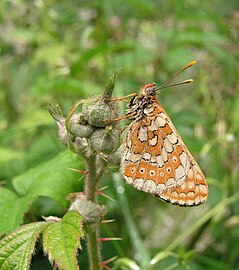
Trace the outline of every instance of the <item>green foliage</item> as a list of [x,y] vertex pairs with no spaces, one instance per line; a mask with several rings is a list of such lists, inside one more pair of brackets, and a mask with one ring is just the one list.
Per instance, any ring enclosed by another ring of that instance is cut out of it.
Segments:
[[[68,204],[64,199],[69,192],[82,191],[83,180],[79,183],[79,174],[67,170],[67,168],[84,169],[82,161],[64,148],[58,140],[54,122],[46,110],[47,103],[62,105],[64,115],[76,100],[102,93],[108,77],[121,67],[113,94],[118,97],[138,91],[142,84],[149,82],[163,83],[175,72],[190,60],[196,59],[199,64],[181,76],[195,79],[191,86],[164,90],[159,95],[160,101],[170,116],[189,149],[196,158],[207,177],[210,190],[208,202],[201,207],[186,209],[167,205],[150,196],[129,187],[107,169],[99,185],[108,186],[107,195],[117,199],[115,203],[101,197],[100,202],[109,208],[108,219],[116,219],[115,223],[102,225],[101,235],[123,237],[123,241],[103,244],[102,249],[105,260],[118,254],[119,259],[115,263],[115,269],[148,269],[152,260],[157,259],[153,269],[236,269],[238,264],[239,223],[237,218],[239,214],[238,193],[239,106],[238,83],[239,74],[238,29],[238,0],[190,1],[114,1],[66,1],[62,0],[42,1],[7,1],[0,2],[0,48],[1,52],[0,101],[0,234],[10,233],[23,223],[41,220],[41,216],[57,212],[57,216],[63,216]],[[81,269],[88,269],[86,255],[81,253]],[[33,238],[39,233],[40,225],[31,234]],[[42,257],[36,252],[36,262]],[[37,269],[34,261],[31,269]],[[47,263],[39,269],[47,268]]]
[[71,270],[75,269],[79,269],[76,257],[77,251],[80,247],[80,240],[84,235],[82,227],[83,219],[76,211],[70,211],[61,219],[52,217],[48,217],[46,222],[37,222],[25,225],[7,236],[0,241],[0,269],[3,270],[15,269],[24,270],[29,269],[32,256],[39,235],[43,230],[43,244],[44,250],[48,255],[50,261],[55,263],[59,269]]
[[23,217],[29,207],[32,203],[34,199],[30,194],[20,197],[17,194],[10,190],[6,188],[1,187],[0,190],[0,210],[1,216],[0,231],[0,235],[5,234],[3,233],[11,232],[19,226],[23,220]]
[[63,217],[61,221],[50,224],[45,230],[43,236],[43,244],[44,250],[48,255],[51,262],[54,261],[57,266],[61,269],[77,270],[79,268],[76,256],[78,248],[81,248],[80,244],[80,240],[83,236],[82,225],[82,219],[80,215],[75,211],[70,211]]
[[37,239],[41,231],[46,224],[46,222],[35,222],[37,223],[32,223],[21,227],[17,230],[0,241],[0,269],[2,270],[17,269],[22,270],[29,269],[31,258],[34,251],[34,247]]
[[[19,175],[13,179],[13,184],[17,193],[6,188],[0,187],[0,211],[1,215],[0,234],[3,234],[12,231],[20,225],[23,220],[23,216],[29,209],[29,208],[34,201],[41,196],[47,197],[57,201],[64,208],[68,205],[64,199],[70,192],[76,191],[79,186],[79,177],[74,173],[66,169],[71,166],[76,167],[80,165],[78,158],[73,154],[68,151],[64,151],[49,162],[45,162],[26,172]],[[57,170],[54,169],[60,166]]]
[[74,173],[67,169],[71,167],[79,167],[81,164],[78,157],[69,151],[64,151],[54,158],[47,162],[40,164],[26,172],[18,176],[13,179],[13,184],[17,192],[22,195],[30,194],[35,197],[44,196],[51,198],[57,201],[64,206],[66,205],[64,198],[71,192],[75,190],[80,187],[79,176],[75,173]]

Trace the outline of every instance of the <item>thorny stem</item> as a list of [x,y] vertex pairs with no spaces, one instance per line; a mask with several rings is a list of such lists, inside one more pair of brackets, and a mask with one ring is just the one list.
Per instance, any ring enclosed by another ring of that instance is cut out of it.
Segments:
[[87,172],[88,172],[85,179],[85,191],[87,199],[87,200],[91,200],[92,202],[96,202],[96,188],[97,184],[96,173],[96,156],[94,155],[85,161],[85,163]]
[[[86,169],[85,178],[85,191],[86,201],[90,204],[97,204],[97,185],[108,163],[106,156],[109,156],[115,152],[119,146],[120,129],[117,129],[115,124],[115,129],[111,126],[109,129],[110,124],[105,121],[107,119],[119,118],[118,106],[111,100],[113,90],[118,73],[117,71],[109,80],[102,96],[98,96],[93,99],[78,100],[70,109],[66,118],[62,117],[59,108],[55,109],[50,104],[48,107],[49,112],[56,121],[58,125],[58,131],[61,141],[72,151],[83,157]],[[85,223],[85,233],[87,240],[87,247],[89,256],[90,270],[102,270],[101,245],[100,241],[98,241],[99,235],[99,226],[100,222],[97,221],[93,223]],[[99,220],[106,214],[97,212],[97,216],[99,214]],[[83,105],[80,115],[77,111],[79,106]],[[110,128],[113,130],[109,133]],[[84,121],[80,118],[82,117]]]
[[[86,235],[87,241],[88,255],[89,253],[90,269],[93,270],[101,270],[102,268],[100,264],[101,260],[102,262],[100,251],[100,244],[97,240],[99,236],[99,226],[92,225],[88,225],[87,228]],[[88,172],[85,179],[85,192],[87,199],[95,203],[97,199],[97,195],[96,191],[97,187],[97,183],[99,179],[99,175],[97,175],[96,170],[96,155],[92,155],[90,158],[85,160],[85,162],[86,168]]]

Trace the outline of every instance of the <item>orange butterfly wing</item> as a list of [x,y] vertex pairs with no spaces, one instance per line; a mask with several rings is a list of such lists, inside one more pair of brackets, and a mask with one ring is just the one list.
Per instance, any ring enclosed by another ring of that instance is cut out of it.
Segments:
[[145,110],[146,117],[139,121],[135,120],[129,126],[124,145],[121,167],[122,172],[127,182],[134,187],[157,196],[166,201],[183,206],[190,206],[202,204],[207,199],[208,193],[208,187],[204,176],[196,162],[186,147],[168,116],[158,102],[154,102],[153,106]]

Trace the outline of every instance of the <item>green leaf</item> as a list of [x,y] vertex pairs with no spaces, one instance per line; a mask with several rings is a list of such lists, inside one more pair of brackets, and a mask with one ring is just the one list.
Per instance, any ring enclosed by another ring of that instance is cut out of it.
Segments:
[[82,226],[82,222],[83,220],[79,213],[75,211],[70,211],[63,217],[61,221],[53,223],[48,226],[44,232],[43,237],[43,244],[44,250],[48,255],[51,262],[55,262],[58,268],[66,270],[70,270],[79,269],[78,263],[76,258],[77,250],[80,246],[80,239],[83,235]]
[[0,235],[4,233],[10,232],[12,231],[19,226],[22,221],[24,213],[26,212],[29,206],[33,201],[33,197],[31,195],[25,196],[21,198],[16,195],[13,191],[9,190],[6,188],[0,187],[0,221],[1,219],[0,226]]
[[24,153],[20,152],[21,151],[16,151],[6,148],[4,148],[0,146],[0,164],[6,162],[17,159],[24,158]]
[[51,160],[39,165],[23,174],[20,175],[14,178],[13,183],[16,190],[22,195],[31,194],[36,197],[40,196],[44,196],[49,197],[56,200],[61,204],[66,205],[64,199],[67,194],[74,191],[79,190],[79,179],[80,175],[67,169],[70,167],[73,168],[80,168],[81,163],[78,156],[74,154],[69,151],[64,151],[56,157]]
[[28,224],[19,228],[19,229],[8,235],[0,241],[0,269],[3,270],[15,269],[20,270],[24,270],[29,269],[31,259],[34,249],[35,243],[40,233],[43,228],[48,222],[38,222],[34,223]]
[[45,108],[43,109],[38,108],[38,109],[33,111],[33,109],[32,108],[28,108],[28,110],[26,110],[17,124],[15,128],[19,129],[18,130],[18,132],[23,132],[28,131],[28,132],[32,131],[33,132],[34,131],[41,126],[48,125],[52,124],[52,120],[49,116],[49,114]]

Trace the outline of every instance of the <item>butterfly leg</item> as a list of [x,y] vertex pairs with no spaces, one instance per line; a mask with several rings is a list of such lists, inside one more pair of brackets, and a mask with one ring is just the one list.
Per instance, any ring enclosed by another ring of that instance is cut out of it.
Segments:
[[117,118],[106,120],[102,121],[105,122],[115,122],[120,121],[124,119],[130,118],[130,117],[135,115],[137,113],[134,112],[129,114],[128,114],[124,116]]
[[135,96],[138,94],[136,93],[131,93],[131,94],[118,98],[113,98],[109,100],[112,101],[119,101],[128,102],[128,100],[126,100],[126,98]]

